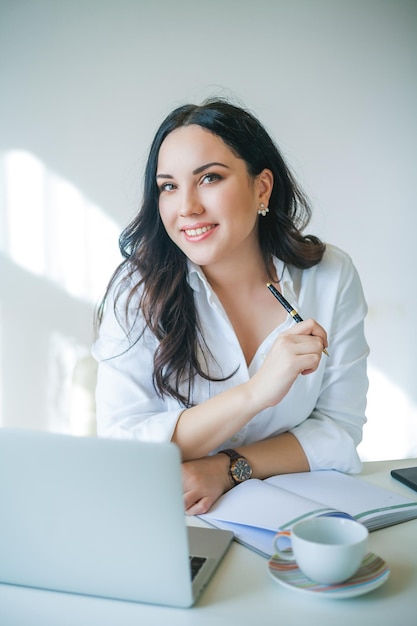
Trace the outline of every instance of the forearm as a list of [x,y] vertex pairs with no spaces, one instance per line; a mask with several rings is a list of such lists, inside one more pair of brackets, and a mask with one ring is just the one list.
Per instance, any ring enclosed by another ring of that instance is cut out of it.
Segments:
[[310,470],[309,463],[301,445],[297,439],[292,433],[287,432],[274,437],[245,446],[238,447],[238,452],[247,458],[253,470],[253,478],[264,479],[271,476],[283,473],[305,472]]
[[[218,454],[183,463],[184,501],[187,514],[198,515],[207,512],[218,497],[233,487],[233,483],[229,474],[230,458],[222,452]],[[277,474],[294,472],[309,471],[309,466],[301,446],[294,435],[288,432],[272,438],[246,446],[239,447],[237,451],[248,459],[253,469],[253,478],[263,479]]]
[[246,425],[252,417],[264,408],[253,392],[250,382],[248,382],[225,391],[200,404],[182,412],[178,420],[172,439],[180,448],[183,461],[201,458],[206,456]]

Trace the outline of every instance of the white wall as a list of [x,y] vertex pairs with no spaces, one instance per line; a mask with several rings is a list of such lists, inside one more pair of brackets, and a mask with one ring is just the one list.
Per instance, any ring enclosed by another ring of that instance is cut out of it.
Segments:
[[69,431],[70,379],[75,361],[87,353],[92,336],[91,319],[93,306],[117,258],[117,235],[138,207],[144,159],[154,131],[168,110],[187,101],[198,102],[207,95],[229,94],[253,110],[271,131],[312,199],[315,215],[310,230],[349,251],[360,272],[370,309],[366,330],[371,348],[368,422],[360,452],[365,459],[391,458],[417,454],[417,386],[415,382],[417,340],[414,313],[417,309],[415,244],[417,183],[416,142],[417,81],[415,76],[417,8],[416,0],[213,0],[209,3],[196,0],[0,0],[0,386],[0,424]]

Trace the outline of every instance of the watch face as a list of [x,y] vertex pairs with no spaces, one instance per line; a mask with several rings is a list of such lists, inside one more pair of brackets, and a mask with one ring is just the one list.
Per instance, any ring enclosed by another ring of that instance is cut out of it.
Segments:
[[235,461],[232,464],[231,472],[233,477],[236,482],[242,482],[251,478],[252,473],[252,469],[247,461],[243,458],[240,458]]

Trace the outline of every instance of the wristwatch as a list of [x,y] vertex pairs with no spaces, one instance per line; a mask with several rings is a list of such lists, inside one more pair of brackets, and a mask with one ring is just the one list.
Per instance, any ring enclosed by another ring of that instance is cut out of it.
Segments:
[[241,455],[232,449],[227,449],[219,452],[226,454],[230,457],[230,461],[229,474],[235,486],[251,478],[252,474],[252,468],[246,458]]

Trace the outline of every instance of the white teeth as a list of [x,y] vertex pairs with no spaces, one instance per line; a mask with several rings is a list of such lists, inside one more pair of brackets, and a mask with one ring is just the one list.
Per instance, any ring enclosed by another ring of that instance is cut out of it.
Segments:
[[189,236],[198,236],[210,230],[215,227],[212,224],[211,226],[207,226],[201,227],[194,229],[184,230],[188,237]]

